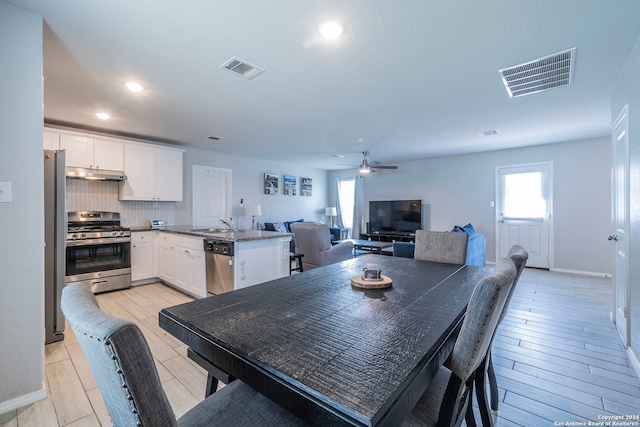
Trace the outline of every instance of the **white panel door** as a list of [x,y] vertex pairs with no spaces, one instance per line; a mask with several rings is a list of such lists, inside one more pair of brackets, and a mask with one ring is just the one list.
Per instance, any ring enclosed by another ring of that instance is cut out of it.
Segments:
[[532,164],[496,167],[496,172],[498,203],[497,252],[497,259],[505,256],[510,248],[516,244],[520,245],[528,251],[529,255],[527,266],[548,269],[550,265],[550,239],[551,229],[550,225],[551,211],[551,163]]
[[221,220],[229,221],[231,214],[231,170],[198,165],[193,165],[193,224],[197,227],[219,227],[223,226]]
[[629,219],[629,161],[628,106],[625,106],[612,127],[612,148],[613,152],[612,159],[612,234],[608,237],[613,244],[613,280],[615,287],[615,303],[613,319],[623,341],[627,347],[630,343],[628,307],[629,295],[629,277],[628,273],[629,263],[628,257],[629,243],[628,239]]

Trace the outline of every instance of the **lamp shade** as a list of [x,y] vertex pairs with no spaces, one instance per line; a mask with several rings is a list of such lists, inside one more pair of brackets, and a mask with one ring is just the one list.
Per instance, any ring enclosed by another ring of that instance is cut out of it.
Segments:
[[261,216],[261,205],[259,204],[247,204],[245,207],[245,214],[248,216]]
[[337,215],[337,211],[336,207],[326,207],[325,210],[325,216],[335,216]]

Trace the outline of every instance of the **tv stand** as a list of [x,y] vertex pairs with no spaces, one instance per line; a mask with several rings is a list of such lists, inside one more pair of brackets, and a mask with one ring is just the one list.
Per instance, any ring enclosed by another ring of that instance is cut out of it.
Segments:
[[374,241],[379,241],[392,242],[396,241],[401,242],[415,242],[415,233],[394,233],[376,232],[371,233],[361,234],[361,239],[364,239]]

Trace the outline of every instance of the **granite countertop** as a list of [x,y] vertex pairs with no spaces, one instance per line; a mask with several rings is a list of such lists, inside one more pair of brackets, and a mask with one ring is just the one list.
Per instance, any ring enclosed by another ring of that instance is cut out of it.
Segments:
[[[210,238],[223,241],[236,242],[280,238],[292,237],[293,233],[286,233],[258,230],[245,230],[245,229],[230,231],[225,231],[222,229],[211,229],[217,231],[206,231],[210,229],[203,227],[194,227],[190,225],[177,225],[173,226],[166,226],[159,231],[205,238]],[[130,227],[132,232],[149,231],[156,230],[149,226],[143,226],[139,227]]]

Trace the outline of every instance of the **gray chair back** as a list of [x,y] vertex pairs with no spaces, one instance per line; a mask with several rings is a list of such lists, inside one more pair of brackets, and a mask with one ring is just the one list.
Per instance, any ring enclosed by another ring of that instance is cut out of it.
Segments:
[[492,274],[480,280],[474,289],[468,305],[462,327],[447,365],[454,374],[464,381],[474,373],[486,356],[492,341],[501,314],[514,282],[517,272],[514,262],[510,259],[504,258],[497,262]]
[[508,307],[517,283],[526,265],[528,258],[528,253],[522,246],[518,245],[514,245],[509,250],[506,257],[510,259],[514,262],[517,272],[515,280],[514,278],[514,283],[508,296],[503,311],[500,316],[499,323],[501,323],[505,316],[508,310]]
[[421,230],[416,230],[414,258],[420,260],[447,263],[465,265],[468,241],[468,234],[465,232],[445,232]]
[[138,326],[131,322],[108,315],[102,312],[93,294],[88,287],[80,283],[73,283],[63,289],[61,303],[62,309],[81,346],[97,382],[112,421],[115,426],[178,426],[175,415],[161,385],[150,350],[144,337]]

